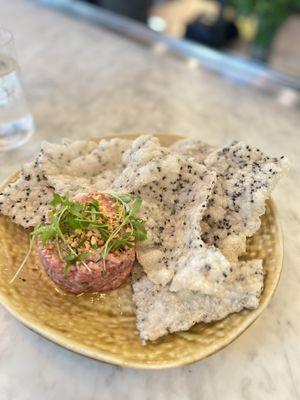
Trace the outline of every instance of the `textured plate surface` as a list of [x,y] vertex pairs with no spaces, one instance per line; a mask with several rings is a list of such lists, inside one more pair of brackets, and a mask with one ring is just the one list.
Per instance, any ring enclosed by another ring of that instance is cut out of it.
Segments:
[[[259,307],[255,310],[247,310],[231,315],[220,321],[208,324],[197,324],[187,332],[175,333],[145,346],[141,345],[135,325],[135,318],[132,307],[130,285],[125,283],[122,287],[108,294],[98,293],[78,296],[67,294],[57,289],[44,273],[36,251],[33,252],[28,263],[18,280],[12,286],[8,283],[23,259],[28,249],[28,232],[0,214],[0,300],[4,307],[28,327],[60,345],[79,353],[108,363],[146,369],[160,369],[180,366],[200,360],[218,351],[230,343],[249,327],[262,312],[269,302],[277,286],[282,266],[282,236],[274,204],[269,200],[260,230],[247,243],[247,253],[244,259],[262,258],[264,262],[265,278],[265,287]],[[179,137],[158,135],[163,145],[168,145]]]

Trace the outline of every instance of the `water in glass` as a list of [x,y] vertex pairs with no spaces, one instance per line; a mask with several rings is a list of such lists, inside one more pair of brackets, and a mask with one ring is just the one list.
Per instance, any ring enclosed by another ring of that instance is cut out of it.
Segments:
[[32,134],[34,129],[33,119],[31,114],[28,109],[24,95],[20,78],[18,65],[15,59],[7,53],[1,53],[1,45],[0,47],[0,151],[15,148],[26,142]]

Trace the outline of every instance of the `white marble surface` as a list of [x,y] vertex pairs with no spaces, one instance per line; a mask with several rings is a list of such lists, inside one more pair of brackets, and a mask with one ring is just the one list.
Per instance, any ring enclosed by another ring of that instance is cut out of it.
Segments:
[[109,133],[146,132],[182,133],[216,143],[228,141],[233,138],[242,139],[261,147],[273,155],[287,154],[294,165],[288,177],[284,180],[274,195],[281,215],[285,239],[285,257],[282,278],[274,299],[261,318],[238,339],[223,351],[195,365],[167,371],[155,372],[136,371],[114,367],[76,355],[51,343],[25,328],[0,307],[0,400],[50,400],[65,399],[91,400],[122,399],[185,400],[190,399],[221,400],[294,400],[300,398],[300,271],[299,267],[300,245],[300,165],[299,161],[300,143],[300,111],[286,108],[276,103],[275,99],[265,98],[245,88],[238,88],[205,71],[190,69],[180,61],[170,60],[84,22],[71,19],[37,5],[29,0],[0,0],[0,25],[5,26],[14,32],[25,85],[37,125],[37,133],[30,143],[16,151],[0,155],[0,180],[35,153],[42,138],[57,142],[62,136],[78,138],[95,136]]

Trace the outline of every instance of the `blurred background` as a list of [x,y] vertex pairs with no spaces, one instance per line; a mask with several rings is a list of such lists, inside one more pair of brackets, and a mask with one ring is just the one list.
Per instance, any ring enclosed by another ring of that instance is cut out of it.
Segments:
[[88,2],[113,12],[139,21],[147,25],[153,30],[177,38],[183,38],[229,53],[235,53],[262,63],[266,63],[273,67],[291,75],[300,76],[300,0],[78,0],[84,2]]

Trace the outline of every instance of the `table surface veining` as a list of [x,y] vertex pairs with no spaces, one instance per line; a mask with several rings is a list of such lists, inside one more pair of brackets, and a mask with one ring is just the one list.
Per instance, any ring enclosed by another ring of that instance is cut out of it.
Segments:
[[217,354],[192,366],[159,372],[138,371],[106,365],[67,351],[28,330],[0,307],[0,400],[55,400],[59,399],[90,400],[117,400],[126,397],[131,399],[178,400],[237,400],[289,400],[300,399],[300,210],[300,131],[300,114],[298,110],[282,106],[274,98],[264,96],[246,87],[238,87],[203,69],[193,69],[181,60],[172,59],[149,50],[103,29],[45,8],[29,0],[0,0],[0,24],[13,31],[27,95],[36,123],[36,134],[29,143],[18,150],[0,154],[0,180],[31,158],[37,150],[42,140],[59,141],[62,137],[85,138],[108,134],[137,133],[176,133],[202,139],[214,144],[228,142],[234,138],[243,140],[260,147],[271,155],[288,155],[293,166],[274,194],[281,218],[285,242],[284,270],[278,289],[270,305],[257,322],[232,344]]

